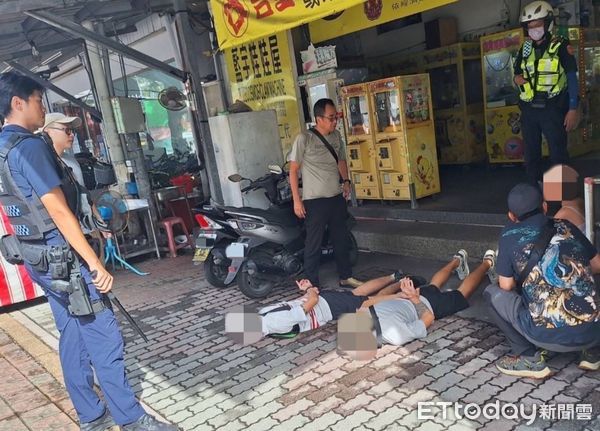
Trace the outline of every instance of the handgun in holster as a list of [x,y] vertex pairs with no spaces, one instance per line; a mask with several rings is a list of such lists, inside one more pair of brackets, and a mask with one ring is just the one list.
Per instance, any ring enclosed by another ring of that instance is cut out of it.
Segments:
[[85,316],[94,314],[94,310],[90,298],[90,294],[86,283],[81,274],[79,266],[79,261],[73,252],[63,247],[53,247],[48,254],[49,265],[52,278],[52,289],[59,292],[66,292],[69,296],[69,304],[68,308],[70,313],[75,316]]

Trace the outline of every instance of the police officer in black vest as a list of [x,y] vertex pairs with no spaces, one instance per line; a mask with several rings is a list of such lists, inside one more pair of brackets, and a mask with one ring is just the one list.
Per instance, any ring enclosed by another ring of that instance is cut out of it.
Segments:
[[[126,431],[171,431],[179,428],[159,422],[144,411],[126,379],[122,336],[106,294],[112,289],[113,279],[86,240],[80,226],[81,191],[72,176],[65,171],[51,145],[32,133],[44,124],[45,110],[42,103],[43,88],[29,78],[13,72],[0,74],[0,114],[5,120],[0,136],[0,202],[15,234],[2,237],[0,249],[7,260],[12,263],[23,262],[31,278],[42,287],[48,299],[60,336],[60,357],[66,387],[79,418],[82,431],[102,431],[118,424]],[[104,402],[99,398],[92,386],[94,369],[104,395]]]

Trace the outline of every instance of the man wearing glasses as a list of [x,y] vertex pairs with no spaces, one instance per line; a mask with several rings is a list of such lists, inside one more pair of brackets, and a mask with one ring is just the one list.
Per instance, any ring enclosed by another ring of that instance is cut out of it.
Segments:
[[[336,130],[337,112],[332,99],[320,99],[315,103],[313,111],[316,126],[300,133],[295,139],[289,159],[290,163],[290,182],[296,216],[305,220],[306,236],[304,255],[304,271],[307,279],[314,285],[319,286],[319,266],[323,234],[328,228],[341,286],[356,288],[361,282],[353,278],[349,252],[351,247],[347,221],[348,215],[345,201],[350,197],[351,183],[348,176],[345,149],[340,133]],[[302,178],[302,196],[299,190],[299,172]]]

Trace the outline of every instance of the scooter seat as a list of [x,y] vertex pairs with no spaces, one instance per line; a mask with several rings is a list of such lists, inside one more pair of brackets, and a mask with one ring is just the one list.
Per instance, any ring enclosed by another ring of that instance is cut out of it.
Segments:
[[247,214],[248,216],[259,217],[282,226],[293,227],[298,225],[299,221],[291,209],[281,209],[275,207],[267,210],[255,208],[243,207],[245,208],[227,207],[220,207],[228,213],[233,213],[242,215]]

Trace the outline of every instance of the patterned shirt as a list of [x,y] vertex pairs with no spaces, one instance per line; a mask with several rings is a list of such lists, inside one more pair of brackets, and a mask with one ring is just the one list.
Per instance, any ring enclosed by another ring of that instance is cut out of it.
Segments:
[[[525,306],[520,318],[525,330],[535,339],[547,339],[550,333],[553,341],[559,344],[582,343],[600,329],[600,301],[589,262],[598,254],[595,248],[576,226],[565,220],[554,220],[556,231],[539,262],[533,268],[523,283],[522,294]],[[527,264],[532,249],[547,220],[544,215],[540,214],[519,223],[512,223],[504,228],[500,239],[497,271],[499,275],[517,280],[521,272]]]

